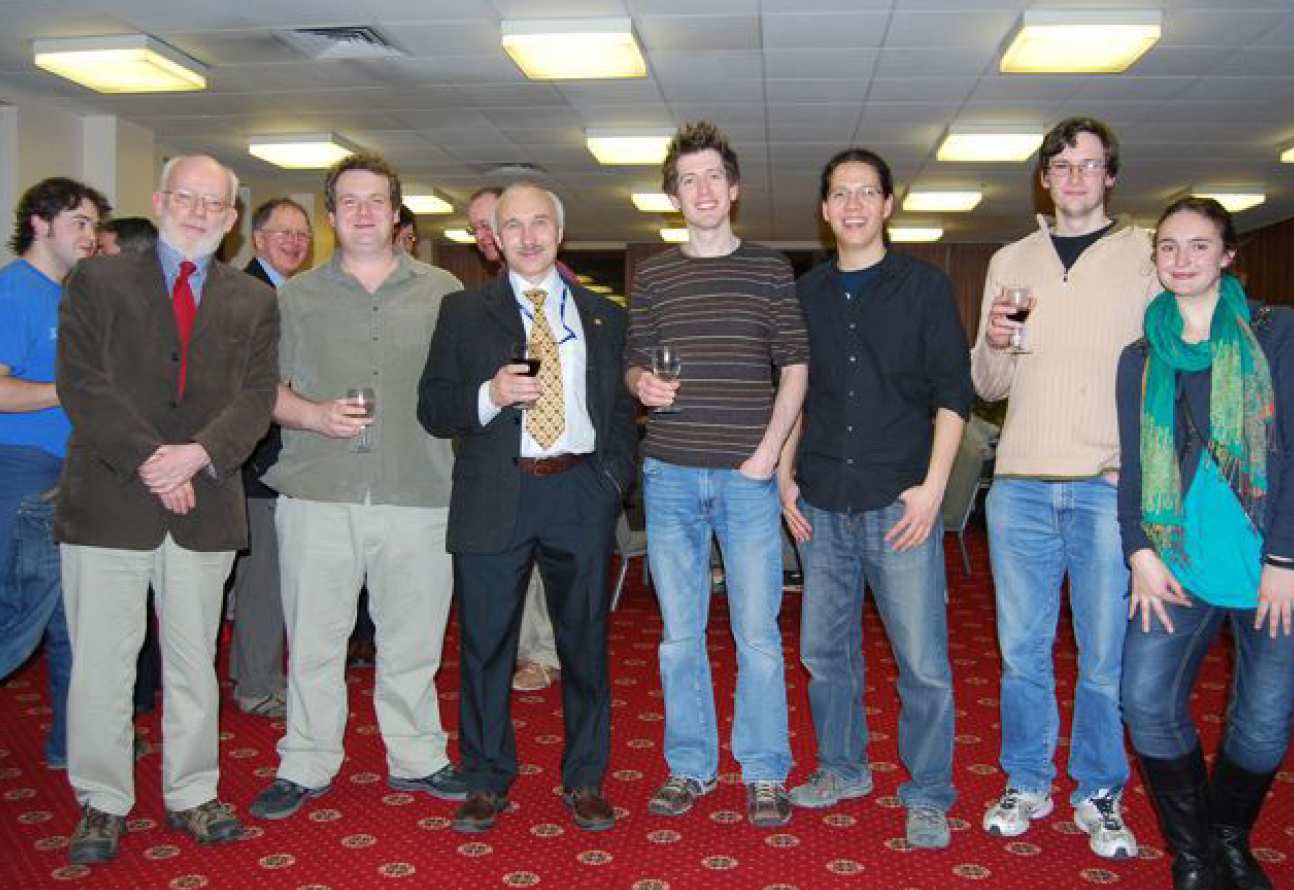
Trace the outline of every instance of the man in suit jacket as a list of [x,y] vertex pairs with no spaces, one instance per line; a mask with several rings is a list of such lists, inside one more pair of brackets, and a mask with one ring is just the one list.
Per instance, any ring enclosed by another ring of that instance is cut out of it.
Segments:
[[[433,435],[460,438],[447,531],[460,605],[461,655],[460,749],[468,795],[453,820],[456,831],[477,832],[491,829],[518,771],[508,695],[527,578],[536,560],[542,574],[563,672],[562,694],[566,735],[562,766],[563,798],[579,827],[590,830],[611,829],[615,814],[600,792],[609,752],[610,702],[606,652],[609,556],[620,497],[633,473],[633,404],[618,375],[626,325],[624,311],[581,287],[563,283],[555,264],[563,229],[563,209],[558,197],[535,184],[517,183],[505,190],[495,208],[493,224],[509,273],[477,290],[445,298],[419,389],[418,418]],[[514,360],[522,346],[541,363],[535,377]]]
[[246,517],[239,468],[268,426],[277,382],[278,312],[270,289],[213,260],[217,246],[236,220],[237,177],[210,157],[188,156],[168,161],[153,199],[161,236],[154,255],[93,258],[80,264],[68,278],[60,319],[56,384],[72,426],[56,517],[73,660],[69,705],[68,773],[83,814],[68,847],[72,863],[105,862],[115,857],[126,817],[134,803],[130,678],[145,629],[145,597],[151,581],[157,599],[164,664],[163,789],[168,821],[203,844],[231,840],[242,833],[239,821],[217,797],[219,696],[214,661],[223,590],[236,550],[246,544]]
[[[235,614],[230,652],[230,678],[235,682],[234,698],[242,712],[270,719],[286,718],[284,664],[284,622],[279,573],[278,546],[275,524],[275,505],[278,493],[260,481],[263,474],[276,462],[281,448],[281,429],[273,423],[242,469],[247,502],[249,545],[235,563],[233,588]],[[252,215],[252,238],[256,253],[243,270],[276,289],[294,275],[305,262],[311,245],[311,228],[306,210],[290,198],[280,197],[262,203]]]

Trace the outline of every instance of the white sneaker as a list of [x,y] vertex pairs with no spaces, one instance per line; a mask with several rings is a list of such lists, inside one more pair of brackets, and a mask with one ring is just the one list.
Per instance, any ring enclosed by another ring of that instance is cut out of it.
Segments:
[[1121,791],[1099,789],[1074,808],[1074,823],[1089,835],[1089,847],[1100,857],[1111,859],[1129,859],[1138,856],[1138,846],[1134,836],[1125,823],[1121,811]]
[[1045,817],[1053,811],[1053,803],[1049,794],[1039,794],[1008,787],[998,801],[985,812],[982,822],[984,830],[991,834],[1004,837],[1015,837],[1023,834],[1029,829],[1031,820],[1037,820]]

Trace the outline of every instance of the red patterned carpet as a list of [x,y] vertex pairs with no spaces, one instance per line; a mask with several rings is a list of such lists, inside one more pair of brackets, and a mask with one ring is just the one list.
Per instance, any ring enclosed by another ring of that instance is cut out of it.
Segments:
[[[153,753],[138,765],[139,801],[117,863],[92,870],[67,865],[64,850],[77,810],[63,774],[46,771],[41,760],[41,739],[48,712],[42,663],[35,661],[0,688],[0,887],[175,888],[256,887],[262,890],[533,887],[656,890],[691,888],[938,890],[945,888],[1077,888],[1114,884],[1144,890],[1168,886],[1168,865],[1138,782],[1127,806],[1143,847],[1140,860],[1117,864],[1094,858],[1063,804],[1028,834],[1011,842],[989,837],[979,829],[980,815],[1003,781],[996,765],[998,672],[991,593],[982,540],[976,538],[972,578],[951,558],[953,656],[959,710],[953,845],[938,853],[905,851],[896,789],[902,775],[896,752],[897,705],[893,663],[874,611],[866,612],[868,695],[877,792],[827,813],[799,811],[785,830],[755,831],[744,822],[742,790],[734,762],[725,758],[720,789],[681,820],[652,817],[644,805],[665,772],[660,750],[664,723],[655,654],[661,627],[653,596],[639,587],[630,591],[614,619],[611,641],[615,697],[612,768],[604,789],[620,809],[620,822],[613,832],[591,834],[574,829],[555,794],[561,743],[560,698],[555,688],[513,699],[523,773],[512,792],[513,806],[493,832],[473,838],[449,830],[450,804],[386,789],[381,745],[371,708],[372,671],[352,673],[348,758],[331,792],[285,823],[252,823],[242,841],[215,849],[201,849],[165,826],[159,794],[160,757]],[[280,726],[245,716],[227,703],[223,715],[223,796],[242,811],[273,774]],[[1253,839],[1277,887],[1294,888],[1294,766],[1288,761]],[[806,695],[806,675],[797,662],[799,596],[787,595],[783,612],[796,782],[811,768],[814,745]],[[1228,678],[1228,651],[1221,645],[1208,658],[1197,702],[1210,748],[1216,744]],[[715,599],[710,647],[724,712],[730,715],[734,659],[722,597]],[[451,728],[457,721],[457,651],[452,627],[440,683],[443,717]],[[1056,647],[1063,696],[1072,692],[1075,647],[1066,632]],[[159,720],[152,714],[142,725],[156,740]],[[1062,779],[1057,792],[1065,799],[1071,787]]]

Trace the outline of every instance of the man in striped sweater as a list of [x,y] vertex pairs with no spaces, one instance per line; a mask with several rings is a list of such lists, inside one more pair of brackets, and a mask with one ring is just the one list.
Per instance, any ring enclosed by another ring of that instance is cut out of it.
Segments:
[[[718,735],[706,639],[710,586],[710,540],[717,534],[724,559],[730,618],[738,653],[738,674],[731,746],[746,785],[748,818],[756,827],[778,826],[790,820],[790,806],[784,782],[790,766],[782,645],[778,621],[782,591],[779,496],[775,476],[780,450],[801,408],[807,380],[808,342],[789,264],[781,254],[740,240],[733,232],[730,212],[739,192],[738,158],[713,124],[684,125],[672,140],[663,169],[664,189],[688,223],[689,243],[654,257],[639,267],[632,289],[626,384],[645,406],[678,409],[649,415],[643,468],[649,556],[665,627],[659,654],[666,713],[665,753],[670,775],[648,805],[653,814],[676,816],[689,811],[696,799],[715,788],[718,769]],[[662,377],[652,355],[664,345],[681,355],[681,371]],[[774,365],[782,371],[776,388],[771,380]]]
[[[1055,207],[1055,221],[1039,217],[1039,229],[996,252],[989,265],[978,336],[972,354],[972,376],[978,395],[988,400],[1009,399],[988,506],[988,527],[1002,661],[1000,765],[1007,776],[1005,793],[983,816],[983,829],[994,835],[1015,837],[1052,811],[1051,789],[1059,727],[1052,658],[1063,576],[1069,575],[1070,604],[1079,657],[1069,748],[1069,772],[1076,785],[1071,797],[1076,825],[1089,835],[1091,850],[1106,858],[1136,857],[1137,844],[1121,815],[1121,793],[1129,774],[1119,707],[1122,653],[1127,620],[1128,572],[1123,560],[1117,517],[1116,489],[1120,458],[1115,396],[1116,365],[1123,347],[1140,336],[1145,307],[1157,290],[1148,232],[1106,214],[1106,200],[1118,171],[1118,143],[1106,125],[1089,118],[1070,118],[1049,131],[1040,149],[1039,176]],[[1025,324],[1002,293],[1027,286],[1034,297]],[[1012,335],[1023,328],[1023,353],[1012,345]]]

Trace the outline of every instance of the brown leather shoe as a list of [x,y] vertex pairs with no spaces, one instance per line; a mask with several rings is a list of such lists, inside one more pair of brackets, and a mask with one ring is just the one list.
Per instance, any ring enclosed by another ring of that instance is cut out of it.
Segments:
[[506,809],[508,802],[506,797],[493,792],[483,791],[469,791],[463,804],[459,807],[454,816],[452,826],[455,831],[466,833],[481,833],[489,830],[494,826],[497,814]]
[[572,789],[563,789],[562,800],[572,812],[574,822],[579,828],[589,831],[600,831],[612,829],[615,824],[614,810],[609,802],[602,796],[600,788],[596,786],[582,786]]

